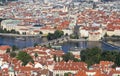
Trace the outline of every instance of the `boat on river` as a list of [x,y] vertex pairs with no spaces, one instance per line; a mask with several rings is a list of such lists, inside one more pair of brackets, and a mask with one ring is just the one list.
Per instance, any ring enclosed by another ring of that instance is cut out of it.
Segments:
[[17,42],[18,40],[21,41],[25,41],[25,38],[16,38]]

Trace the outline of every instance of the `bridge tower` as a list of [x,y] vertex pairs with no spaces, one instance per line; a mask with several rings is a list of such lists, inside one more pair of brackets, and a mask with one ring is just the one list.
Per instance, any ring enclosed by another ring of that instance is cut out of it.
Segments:
[[80,29],[80,26],[76,24],[74,27],[74,28],[73,32],[76,37],[77,35],[77,39],[79,39],[81,37],[79,27]]

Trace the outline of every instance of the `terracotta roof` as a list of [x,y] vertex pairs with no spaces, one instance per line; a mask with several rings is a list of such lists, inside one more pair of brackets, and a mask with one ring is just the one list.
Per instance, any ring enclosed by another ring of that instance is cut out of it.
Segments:
[[87,66],[86,63],[82,62],[77,62],[70,61],[66,62],[59,62],[55,64],[54,69],[55,70],[79,70],[83,69],[86,70],[87,69],[86,66]]
[[0,45],[0,50],[5,51],[9,48],[11,49],[11,47],[7,45],[2,45],[1,47]]

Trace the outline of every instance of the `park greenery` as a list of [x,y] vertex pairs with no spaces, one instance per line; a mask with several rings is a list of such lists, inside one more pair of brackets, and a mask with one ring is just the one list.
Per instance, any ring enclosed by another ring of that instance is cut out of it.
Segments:
[[76,58],[75,57],[71,52],[69,52],[67,53],[62,56],[63,60],[67,62],[67,61],[72,60],[75,62],[79,62],[80,60]]
[[53,58],[55,62],[60,62],[61,61],[59,55],[58,58],[55,54],[53,57]]
[[64,76],[71,76],[73,74],[70,72],[66,73],[64,73]]
[[5,19],[0,18],[0,23]]
[[12,51],[17,51],[19,48],[17,46],[13,45],[12,47]]
[[10,53],[10,48],[7,48],[6,53]]
[[42,30],[41,32],[40,30],[39,34],[43,34]]
[[38,54],[36,53],[34,54],[35,58],[38,57]]
[[109,36],[106,32],[104,36],[105,37],[111,37],[116,38],[120,38],[120,36],[119,35],[115,35]]
[[34,47],[38,46],[38,44],[36,43],[34,43]]
[[[70,72],[66,73],[64,73],[64,76],[71,76],[73,74]],[[56,74],[56,76],[61,76],[58,74]]]
[[70,36],[71,39],[78,39],[78,35],[72,34]]
[[88,65],[89,66],[90,66],[94,64],[99,63],[101,61],[113,61],[115,64],[115,66],[120,66],[120,52],[118,51],[103,51],[97,47],[96,47],[89,49],[88,47],[86,50],[82,50],[81,52],[81,56],[80,54],[81,57],[81,61],[83,61],[87,63]]
[[14,52],[10,52],[10,57],[12,58],[16,57],[16,53]]
[[[24,66],[28,63],[30,62],[34,63],[34,62],[31,56],[25,52],[23,51],[19,51],[17,54],[16,49],[19,49],[15,46],[13,46],[12,48],[12,52],[10,49],[7,49],[6,53],[10,55],[11,58],[15,58],[16,56],[17,59],[22,61],[22,65]],[[33,55],[36,57],[38,57],[38,54],[36,53]]]
[[24,66],[28,63],[30,62],[34,63],[34,62],[31,56],[25,52],[24,51],[20,51],[17,55],[16,57],[17,59],[22,61],[22,65]]
[[0,33],[8,33],[17,34],[21,34],[19,32],[14,30],[15,29],[9,30],[0,28]]
[[64,32],[59,30],[57,30],[53,33],[48,33],[47,38],[49,40],[51,40],[59,38],[63,36],[64,34]]
[[[76,58],[75,57],[71,52],[68,52],[62,56],[63,61],[69,62],[67,61],[71,60],[75,62],[79,62],[80,60]],[[60,57],[58,57],[55,55],[53,56],[54,60],[54,61],[59,62],[60,62]]]

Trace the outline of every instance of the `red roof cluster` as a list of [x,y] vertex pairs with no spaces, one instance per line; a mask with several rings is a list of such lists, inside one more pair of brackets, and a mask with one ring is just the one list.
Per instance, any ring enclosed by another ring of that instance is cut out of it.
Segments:
[[97,76],[113,76],[113,74],[115,74],[119,73],[120,75],[120,71],[113,70],[112,67],[112,66],[114,63],[110,61],[100,61],[100,64],[95,64],[91,67],[93,68],[89,70],[81,70],[74,76],[86,76],[90,75]]
[[0,45],[0,50],[5,51],[8,49],[11,49],[11,47],[7,45],[2,45],[1,47]]
[[64,70],[71,70],[69,71],[74,70],[74,71],[81,70],[86,70],[87,68],[87,64],[83,62],[76,62],[70,61],[66,62],[62,61],[63,62],[59,62],[55,64],[54,69],[55,70],[61,70],[59,71]]

